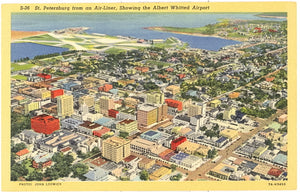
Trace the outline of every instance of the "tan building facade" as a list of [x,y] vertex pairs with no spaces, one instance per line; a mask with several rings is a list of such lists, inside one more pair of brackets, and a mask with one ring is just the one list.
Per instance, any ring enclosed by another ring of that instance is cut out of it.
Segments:
[[140,107],[137,112],[137,119],[139,127],[148,127],[153,124],[157,122],[157,112],[158,112],[156,107],[151,106],[147,105]]
[[88,106],[89,107],[93,107],[95,103],[94,99],[95,98],[89,95],[85,95],[85,96],[80,97],[78,101],[79,101],[79,105],[82,106],[84,104]]
[[164,94],[162,93],[157,92],[155,93],[148,93],[147,96],[147,103],[154,104],[163,104],[164,102]]
[[128,134],[131,135],[137,132],[138,130],[138,125],[137,121],[129,119],[126,119],[116,124],[116,128],[121,131],[124,132],[130,133]]
[[115,162],[118,163],[130,155],[130,141],[125,139],[114,136],[112,137],[107,139],[103,141],[102,148],[102,153],[103,157]]
[[98,112],[104,115],[108,116],[108,110],[110,109],[114,109],[114,100],[109,98],[105,96],[101,96],[103,97],[99,97],[101,98],[96,102],[95,107],[96,112]]
[[73,95],[62,95],[57,97],[57,108],[58,116],[62,117],[71,116],[74,112],[73,99]]

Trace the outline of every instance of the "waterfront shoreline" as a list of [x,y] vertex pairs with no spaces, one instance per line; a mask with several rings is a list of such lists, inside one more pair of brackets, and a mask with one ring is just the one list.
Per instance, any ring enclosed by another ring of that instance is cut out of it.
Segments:
[[39,35],[46,34],[50,32],[44,31],[22,31],[12,30],[11,33],[11,39],[12,41],[28,37]]
[[145,27],[145,29],[156,31],[166,32],[178,34],[185,35],[195,36],[202,37],[211,37],[223,39],[228,40],[232,40],[237,41],[244,42],[246,41],[240,38],[227,37],[227,38],[215,35],[207,35],[199,33],[195,33],[181,32],[171,30],[167,30],[162,27]]

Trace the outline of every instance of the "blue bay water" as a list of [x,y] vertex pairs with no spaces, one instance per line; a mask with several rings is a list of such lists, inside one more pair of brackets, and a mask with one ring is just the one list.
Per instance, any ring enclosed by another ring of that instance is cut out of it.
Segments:
[[[11,18],[12,26],[12,30],[29,31],[52,31],[72,27],[90,27],[87,31],[89,33],[99,33],[116,36],[117,35],[148,39],[166,39],[170,37],[175,37],[184,42],[187,42],[191,47],[216,51],[225,46],[241,43],[241,42],[212,37],[201,37],[155,31],[145,29],[146,27],[157,26],[188,27],[200,27],[218,22],[221,19],[234,19],[251,20],[255,19],[266,20],[279,20],[272,18],[262,18],[255,16],[255,13],[243,14],[236,13],[234,14],[227,13],[215,14],[175,13],[177,14],[165,13],[154,14],[148,13],[136,13],[116,14],[110,13],[88,14],[66,14],[62,13],[58,14],[50,14],[48,13],[36,14],[13,13]],[[18,50],[15,50],[12,46],[12,53],[16,58],[20,58]]]
[[57,47],[44,45],[32,43],[12,43],[11,46],[11,61],[17,60],[21,58],[29,57],[31,59],[38,55],[43,55],[53,53],[60,53],[64,51],[66,51],[69,49],[65,48]]

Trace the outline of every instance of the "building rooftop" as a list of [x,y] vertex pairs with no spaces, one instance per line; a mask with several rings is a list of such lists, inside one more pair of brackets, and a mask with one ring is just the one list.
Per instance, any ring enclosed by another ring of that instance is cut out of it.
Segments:
[[105,165],[103,164],[107,163],[107,161],[99,157],[95,159],[90,162],[92,164],[99,167],[100,166]]
[[44,153],[38,154],[37,155],[33,157],[33,160],[37,163],[43,163],[48,161],[51,160],[51,159],[54,154],[55,153],[42,152]]
[[128,140],[118,137],[114,136],[112,137],[111,137],[103,141],[104,143],[108,143],[108,144],[116,146],[120,146],[125,144],[129,142]]
[[147,111],[148,112],[156,109],[156,107],[149,105],[141,105],[143,106],[139,107],[139,110],[143,111]]
[[275,176],[275,177],[279,177],[283,171],[280,170],[275,168],[271,168],[268,173],[268,175]]
[[129,124],[135,121],[131,119],[125,119],[125,120],[118,122],[121,124]]
[[150,163],[154,161],[155,163],[155,160],[147,158],[144,158],[138,163],[142,164],[146,164]]
[[125,162],[129,162],[137,158],[136,156],[132,155],[129,156],[123,159]]
[[285,154],[279,153],[278,154],[273,160],[273,162],[283,165],[286,165],[287,163],[287,156]]
[[25,149],[23,149],[17,152],[16,155],[18,156],[22,156],[29,153],[29,151],[26,147]]
[[103,125],[109,122],[110,121],[112,121],[112,119],[105,117],[103,117],[95,121],[94,122],[98,124]]
[[90,180],[94,181],[98,181],[102,179],[103,178],[107,177],[108,173],[107,171],[101,168],[95,168],[97,169],[87,172],[89,173],[84,174],[84,176]]
[[85,122],[81,124],[78,126],[84,127],[90,129],[94,129],[102,126],[98,124],[93,122],[87,121],[83,121]]
[[260,174],[266,176],[271,168],[270,166],[262,164],[260,164],[256,166],[252,171],[252,172]]
[[282,125],[276,122],[272,122],[272,123],[268,125],[269,127],[277,131],[278,131],[278,130],[281,126]]
[[32,120],[41,121],[45,122],[50,121],[58,120],[59,119],[52,116],[44,114],[41,115],[36,116],[30,119]]
[[189,156],[189,154],[181,152],[173,156],[172,157],[171,159],[173,160],[177,160],[181,161],[187,157]]
[[243,161],[242,165],[245,167],[252,169],[254,169],[258,164],[251,161]]
[[231,165],[223,164],[225,163],[221,163],[219,164],[210,171],[212,171],[220,174],[225,175],[229,177],[230,176],[232,172],[236,171],[236,167]]

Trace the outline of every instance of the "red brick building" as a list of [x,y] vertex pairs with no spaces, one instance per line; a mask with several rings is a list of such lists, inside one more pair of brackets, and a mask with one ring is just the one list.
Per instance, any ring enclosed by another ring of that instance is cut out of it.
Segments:
[[109,132],[110,132],[111,129],[107,128],[108,127],[103,127],[102,129],[93,131],[93,135],[96,136],[100,137],[105,134]]
[[268,175],[276,177],[279,177],[282,173],[283,171],[280,170],[275,168],[272,168],[268,171]]
[[187,139],[187,138],[183,136],[180,137],[176,139],[172,140],[171,144],[171,148],[172,150],[176,150],[178,146],[188,140]]
[[32,118],[31,119],[31,127],[35,132],[47,134],[51,134],[55,131],[60,129],[60,124],[59,119],[49,115],[43,114]]
[[40,73],[36,75],[44,79],[51,79],[51,75],[43,73]]
[[53,155],[54,154],[48,153],[44,153],[39,155],[38,155],[34,157],[33,156],[32,167],[33,167],[37,169],[42,169],[44,168],[52,165],[52,161],[51,159]]
[[182,111],[183,107],[182,106],[182,102],[177,100],[169,99],[165,99],[165,101],[169,108],[170,107],[177,108],[178,111]]
[[58,89],[54,90],[51,90],[51,97],[52,99],[58,97],[56,96],[60,96],[64,94],[64,90],[62,89]]
[[106,84],[104,85],[99,87],[98,90],[101,91],[107,92],[113,88],[114,87],[110,84]]
[[116,118],[118,113],[120,112],[118,111],[113,109],[109,109],[108,112],[108,116],[111,117]]

